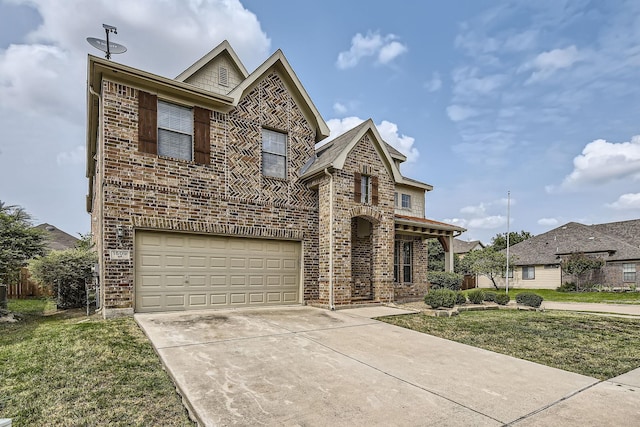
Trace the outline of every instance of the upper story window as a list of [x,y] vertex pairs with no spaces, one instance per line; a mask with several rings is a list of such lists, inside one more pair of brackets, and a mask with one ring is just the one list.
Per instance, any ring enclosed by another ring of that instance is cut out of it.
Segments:
[[405,209],[411,209],[411,196],[407,194],[402,194],[401,199],[402,205],[401,207]]
[[361,203],[365,203],[370,204],[371,202],[371,177],[368,175],[362,175],[361,180]]
[[193,162],[209,166],[211,149],[210,138],[210,129],[211,111],[207,109],[196,106],[192,108],[182,106],[158,99],[157,95],[138,90],[138,148],[140,152]]
[[397,207],[398,207],[398,194],[396,191],[394,194],[394,206]]
[[286,179],[287,150],[287,135],[284,133],[274,131],[266,129],[262,129],[262,171],[265,176]]
[[157,146],[158,155],[168,157],[190,161],[193,161],[193,109],[162,101],[158,101],[157,111],[158,117],[158,148]]

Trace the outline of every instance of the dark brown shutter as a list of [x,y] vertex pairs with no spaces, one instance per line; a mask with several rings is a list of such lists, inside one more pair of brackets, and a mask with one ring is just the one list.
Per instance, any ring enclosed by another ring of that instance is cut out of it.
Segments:
[[376,176],[372,176],[371,179],[371,187],[372,201],[372,205],[378,205],[378,177]]
[[157,154],[157,96],[139,90],[138,95],[139,108],[138,109],[139,118],[138,129],[138,147],[139,151],[153,154]]
[[210,110],[195,106],[194,109],[194,150],[195,152],[194,159],[196,163],[208,165],[210,162],[210,118],[211,114]]
[[354,201],[358,203],[361,203],[362,199],[361,188],[361,174],[358,172],[354,172]]

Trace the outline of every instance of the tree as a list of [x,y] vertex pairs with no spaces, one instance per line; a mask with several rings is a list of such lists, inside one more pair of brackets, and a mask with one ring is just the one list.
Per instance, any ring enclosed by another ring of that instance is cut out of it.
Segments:
[[30,215],[22,208],[18,206],[8,206],[0,200],[0,284],[10,284],[19,278],[19,269],[26,264],[28,260],[36,256],[43,255],[45,251],[46,236],[43,231],[32,227]]
[[68,308],[81,307],[86,304],[86,297],[85,284],[92,279],[92,268],[97,261],[97,254],[89,248],[80,247],[61,251],[52,251],[46,256],[30,261],[30,270],[35,280],[42,285],[52,285],[58,308]]
[[[492,281],[494,288],[499,289],[494,278],[504,275],[506,267],[506,255],[504,252],[497,250],[492,246],[488,246],[482,249],[471,251],[464,256],[460,261],[460,265],[459,272],[466,274],[477,274],[486,276]],[[511,257],[509,264],[509,269],[513,269],[513,258]]]
[[[427,241],[428,249],[428,271],[445,271],[445,252],[443,247],[441,243],[436,239],[430,239]],[[454,265],[458,265],[458,255],[453,253],[454,261]]]
[[[519,232],[509,232],[509,246],[513,245],[528,239],[534,236],[529,232],[523,230]],[[501,250],[506,249],[507,245],[507,233],[499,233],[493,238],[491,242],[491,246],[496,250]]]
[[576,290],[580,291],[581,279],[585,276],[587,272],[598,270],[604,265],[604,261],[599,258],[589,256],[583,253],[572,253],[566,258],[562,260],[561,265],[562,271],[576,278]]

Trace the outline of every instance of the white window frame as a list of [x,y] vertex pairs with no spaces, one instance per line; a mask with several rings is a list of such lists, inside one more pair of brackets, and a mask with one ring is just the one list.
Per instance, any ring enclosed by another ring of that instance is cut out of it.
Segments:
[[402,206],[400,206],[404,209],[411,209],[411,195],[407,194],[402,194],[401,199]]
[[[525,280],[535,280],[535,266],[522,266],[522,279]],[[527,274],[524,273],[527,272]]]
[[622,265],[623,277],[623,282],[636,282],[636,264],[634,263],[625,263]]
[[[193,125],[194,127],[193,108],[187,107],[162,100],[158,100],[157,105],[158,149],[158,155],[164,157],[168,157],[188,161],[193,161],[194,151]],[[185,145],[181,153],[178,152],[169,145],[174,143],[166,138],[176,137],[183,140],[178,142]],[[179,117],[178,113],[183,113]]]
[[[262,131],[262,172],[264,176],[273,178],[286,179],[287,175],[287,157],[288,137],[286,133],[263,128]],[[274,159],[282,161],[282,169],[275,172],[270,168],[265,167],[268,163],[267,159]],[[282,146],[278,147],[277,141],[272,141],[277,143],[275,144],[271,144],[272,140],[268,137],[276,137],[283,140]]]
[[367,175],[361,175],[361,203],[367,204],[371,204],[372,198],[372,193],[371,176]]

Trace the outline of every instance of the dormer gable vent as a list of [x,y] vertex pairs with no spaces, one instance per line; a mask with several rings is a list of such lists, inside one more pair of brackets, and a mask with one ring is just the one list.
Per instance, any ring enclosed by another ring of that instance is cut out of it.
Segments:
[[218,77],[219,85],[221,86],[228,87],[228,70],[225,66],[220,66],[218,70],[219,75]]

